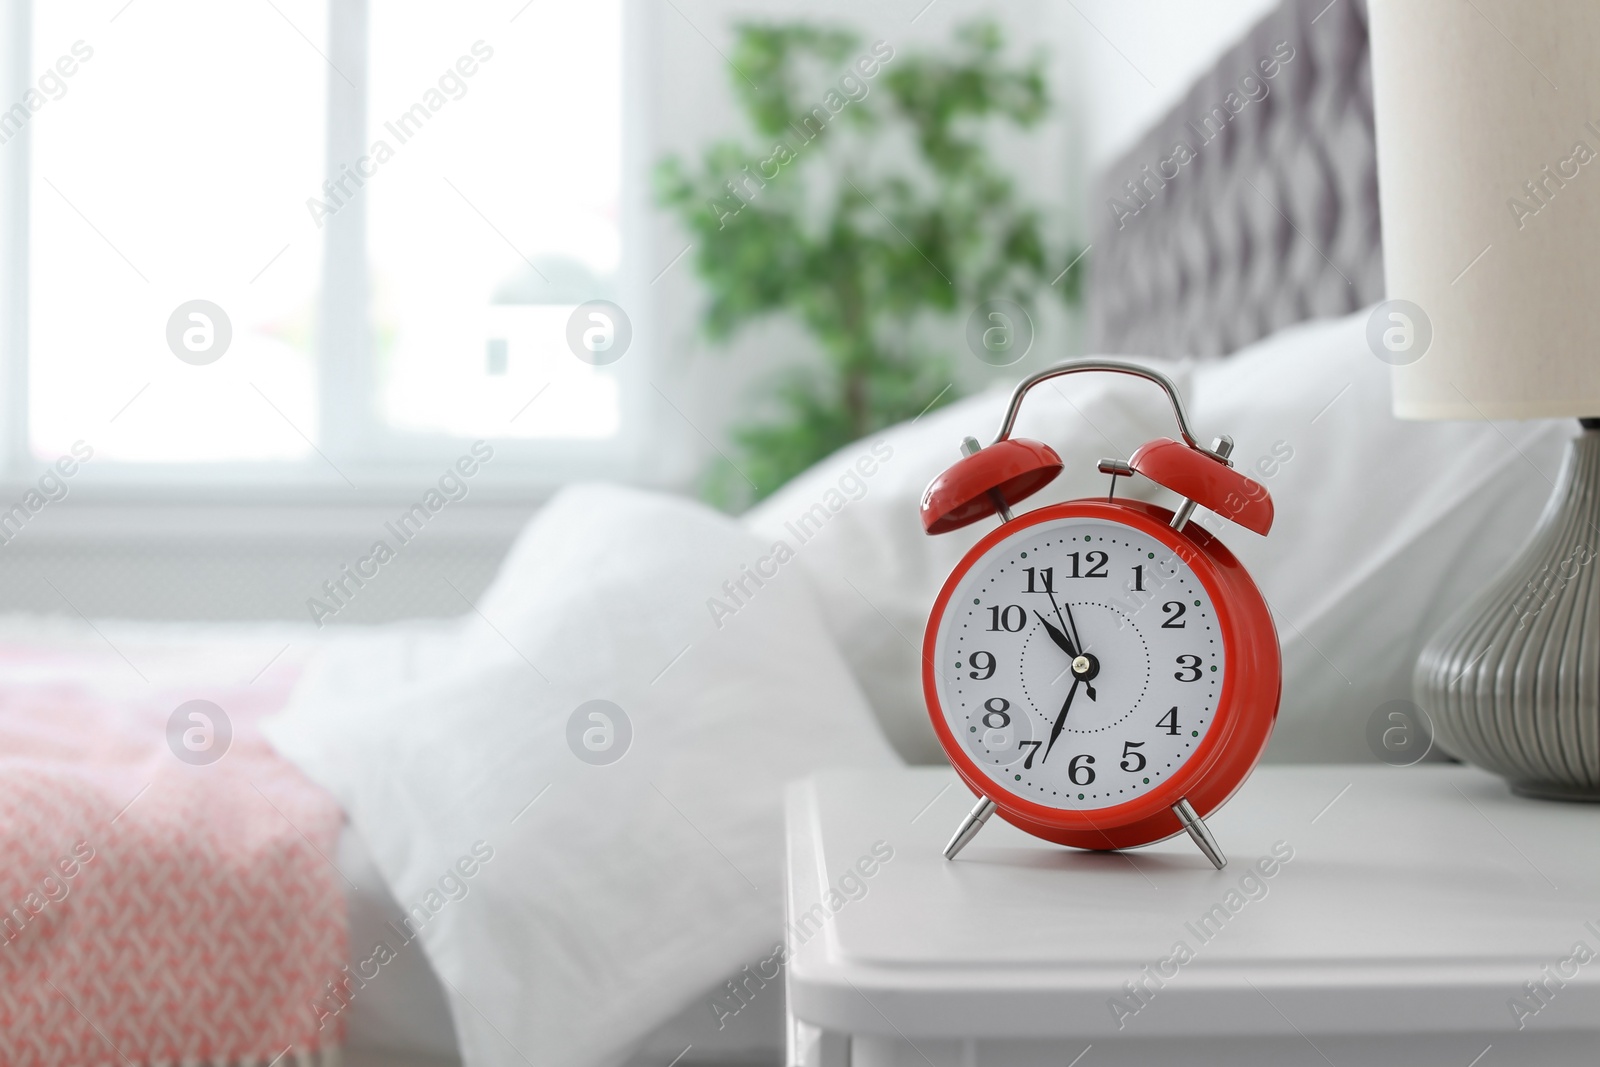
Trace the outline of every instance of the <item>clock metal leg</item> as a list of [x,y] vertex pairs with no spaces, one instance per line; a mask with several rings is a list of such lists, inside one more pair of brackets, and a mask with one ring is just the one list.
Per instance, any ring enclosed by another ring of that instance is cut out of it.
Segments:
[[996,805],[992,800],[980,796],[977,803],[964,819],[942,853],[947,860],[953,860],[956,856],[979,832],[994,812]]
[[1172,809],[1197,846],[1217,869],[1223,869],[1227,862],[1216,841],[1203,820],[1197,814],[1187,798],[1183,798]]

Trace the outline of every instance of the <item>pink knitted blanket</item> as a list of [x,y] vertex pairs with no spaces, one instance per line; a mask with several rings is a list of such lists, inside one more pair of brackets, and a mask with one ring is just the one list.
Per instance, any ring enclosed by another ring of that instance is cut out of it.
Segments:
[[331,863],[343,817],[335,801],[271,751],[256,729],[257,719],[282,705],[300,667],[292,647],[270,660],[280,638],[188,643],[120,637],[108,627],[109,640],[79,631],[58,640],[0,641],[0,1062],[9,1067],[87,1067],[92,1064],[305,1063],[318,1050],[338,1046],[343,1022],[315,1014],[346,958],[346,913],[341,876]]

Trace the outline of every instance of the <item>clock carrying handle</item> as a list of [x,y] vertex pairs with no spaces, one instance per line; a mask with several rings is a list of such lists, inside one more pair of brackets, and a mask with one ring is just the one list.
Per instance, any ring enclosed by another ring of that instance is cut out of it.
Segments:
[[1105,372],[1122,374],[1143,378],[1160,386],[1168,395],[1184,444],[1231,467],[1226,453],[1206,448],[1200,444],[1191,431],[1183,401],[1171,379],[1162,373],[1128,361],[1097,359],[1081,359],[1064,362],[1035,373],[1018,384],[1013,393],[995,442],[1009,439],[1024,396],[1034,387],[1050,379],[1072,374],[1088,372]]

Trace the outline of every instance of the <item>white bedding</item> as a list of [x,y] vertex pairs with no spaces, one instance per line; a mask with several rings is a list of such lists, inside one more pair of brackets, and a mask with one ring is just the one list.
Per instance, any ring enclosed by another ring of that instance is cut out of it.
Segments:
[[[339,798],[399,901],[432,909],[418,939],[444,984],[464,1061],[477,1065],[618,1063],[740,966],[768,958],[780,936],[782,868],[781,789],[783,782],[825,765],[890,765],[895,760],[811,600],[808,587],[737,523],[686,500],[592,486],[563,492],[531,524],[474,612],[452,633],[407,637],[409,648],[343,645],[327,654],[268,732],[275,745]],[[580,760],[569,717],[597,698],[614,702],[632,720],[632,747],[615,763],[598,767]],[[730,617],[709,610],[725,583],[742,583],[751,593]],[[700,1018],[715,1023],[708,996]],[[748,573],[775,573],[758,586]],[[404,670],[415,683],[394,684]]]
[[[394,959],[382,968],[381,978],[355,992],[346,1016],[346,1048],[383,1061],[391,1067],[401,1067],[397,1060],[457,1062],[458,1045],[442,986],[419,945],[401,946]],[[358,833],[347,825],[341,837],[335,862],[347,880],[350,961],[352,968],[369,956],[377,943],[399,944],[391,924],[399,922],[404,914]]]
[[[383,980],[367,986],[352,1002],[347,1017],[345,1067],[453,1067],[460,1063],[456,1037],[443,987],[423,951],[402,952],[383,968]],[[676,1060],[681,1067],[711,1063],[776,1064],[783,1053],[783,998],[780,990],[753,1001],[733,1018],[719,1018],[710,1007],[720,988],[708,988],[697,996],[684,995],[684,1008],[641,1040],[629,1066],[657,1067]],[[335,861],[354,887],[348,893],[351,965],[368,956],[372,945],[381,940],[395,941],[391,925],[403,913],[358,833],[346,826]]]

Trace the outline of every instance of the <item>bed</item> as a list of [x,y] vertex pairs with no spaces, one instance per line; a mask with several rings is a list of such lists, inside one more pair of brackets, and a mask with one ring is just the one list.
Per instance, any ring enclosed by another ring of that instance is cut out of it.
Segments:
[[[209,990],[201,977],[165,994],[183,1026],[104,1027],[111,1005],[150,996],[150,984],[74,985],[46,967],[5,977],[7,1064],[69,1064],[91,1055],[141,1064],[188,1058],[230,1063],[367,1064],[773,1064],[782,1059],[782,996],[753,978],[781,942],[781,783],[820,766],[941,762],[916,689],[917,638],[939,583],[972,539],[922,537],[915,502],[963,436],[992,431],[1007,397],[989,391],[843,450],[737,521],[658,495],[594,485],[564,491],[531,524],[472,613],[456,621],[341,629],[9,623],[0,689],[32,708],[74,686],[107,704],[137,705],[147,751],[124,762],[175,756],[192,720],[160,727],[181,696],[237,707],[233,755],[213,765],[167,760],[211,846],[178,839],[182,862],[223,867],[237,885],[276,886],[292,870],[307,893],[291,922],[305,939],[265,963],[241,952],[237,983]],[[1380,611],[1406,633],[1427,634],[1455,607],[1449,589],[1478,587],[1526,532],[1541,496],[1523,464],[1554,466],[1562,434],[1551,426],[1398,425],[1388,418],[1387,370],[1366,352],[1360,310],[1383,296],[1363,3],[1289,0],[1222,57],[1177,106],[1098,179],[1088,307],[1093,349],[1154,359],[1190,393],[1196,425],[1235,433],[1236,457],[1278,497],[1279,530],[1236,548],[1271,600],[1285,648],[1285,707],[1269,760],[1368,760],[1363,727],[1372,708],[1407,694],[1415,645],[1378,636],[1360,622]],[[1160,401],[1118,381],[1043,397],[1018,430],[1055,443],[1074,465],[1041,501],[1104,491],[1093,461],[1169,431]],[[291,969],[298,975],[253,1044],[195,1044],[210,1018]],[[239,804],[259,798],[260,836],[242,850],[199,789],[230,774]],[[44,1003],[73,1034],[68,1051],[31,1036],[18,1002]],[[826,519],[800,539],[792,522],[819,509]],[[1184,138],[1197,142],[1188,161],[1161,168]],[[30,844],[48,864],[69,841]],[[15,713],[0,725],[24,735],[29,720]],[[167,919],[201,905],[176,899]],[[203,961],[204,937],[183,948]]]

